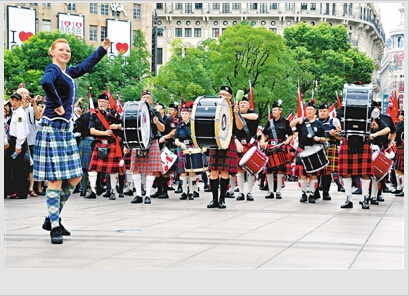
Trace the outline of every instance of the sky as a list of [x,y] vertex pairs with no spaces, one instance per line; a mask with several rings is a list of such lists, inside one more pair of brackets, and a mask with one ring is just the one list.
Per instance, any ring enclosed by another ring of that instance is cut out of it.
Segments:
[[398,26],[398,25],[400,21],[400,16],[399,9],[402,5],[402,2],[391,2],[387,3],[379,3],[379,5],[381,9],[381,22],[385,32],[386,37],[387,39],[390,35],[390,30]]

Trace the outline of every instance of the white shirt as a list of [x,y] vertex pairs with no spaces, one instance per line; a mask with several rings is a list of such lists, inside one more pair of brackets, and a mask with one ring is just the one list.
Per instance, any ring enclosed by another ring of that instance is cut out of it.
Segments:
[[25,141],[29,132],[28,128],[27,121],[26,113],[22,106],[21,106],[15,110],[13,110],[13,113],[12,118],[10,124],[10,135],[13,136],[17,138],[16,143],[16,148],[21,149],[21,148]]
[[27,122],[29,134],[28,133],[27,140],[29,146],[30,146],[35,144],[36,134],[36,121],[33,107],[30,104],[25,110],[27,117]]

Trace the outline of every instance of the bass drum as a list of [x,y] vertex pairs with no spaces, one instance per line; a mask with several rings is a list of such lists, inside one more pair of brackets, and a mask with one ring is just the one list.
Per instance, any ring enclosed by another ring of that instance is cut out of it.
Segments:
[[213,97],[205,96],[201,96],[196,99],[193,105],[191,120],[191,137],[195,147],[200,147],[226,149],[228,148],[231,140],[233,128],[233,117],[231,105],[227,99],[214,96]]
[[150,116],[149,107],[146,102],[136,101],[138,102],[125,102],[123,106],[122,122],[124,135],[124,139],[123,141],[125,145],[128,149],[147,150],[150,146],[151,131]]

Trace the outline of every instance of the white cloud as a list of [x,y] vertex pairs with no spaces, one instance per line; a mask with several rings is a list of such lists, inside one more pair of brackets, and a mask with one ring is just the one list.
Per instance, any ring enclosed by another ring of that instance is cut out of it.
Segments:
[[379,3],[379,5],[381,13],[381,22],[384,29],[386,38],[390,37],[390,31],[398,26],[398,25],[400,21],[400,15],[399,8],[402,7],[402,2],[395,3],[391,2],[387,3]]

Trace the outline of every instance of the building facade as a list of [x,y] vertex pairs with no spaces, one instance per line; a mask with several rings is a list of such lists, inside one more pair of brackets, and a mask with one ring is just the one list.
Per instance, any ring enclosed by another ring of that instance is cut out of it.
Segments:
[[377,97],[382,99],[382,108],[384,112],[387,110],[389,98],[393,90],[396,90],[400,108],[403,108],[404,104],[404,27],[404,4],[397,13],[400,17],[398,26],[390,31],[390,36],[386,42],[386,46],[381,64],[381,68],[378,73],[378,77],[380,82],[380,91]]

